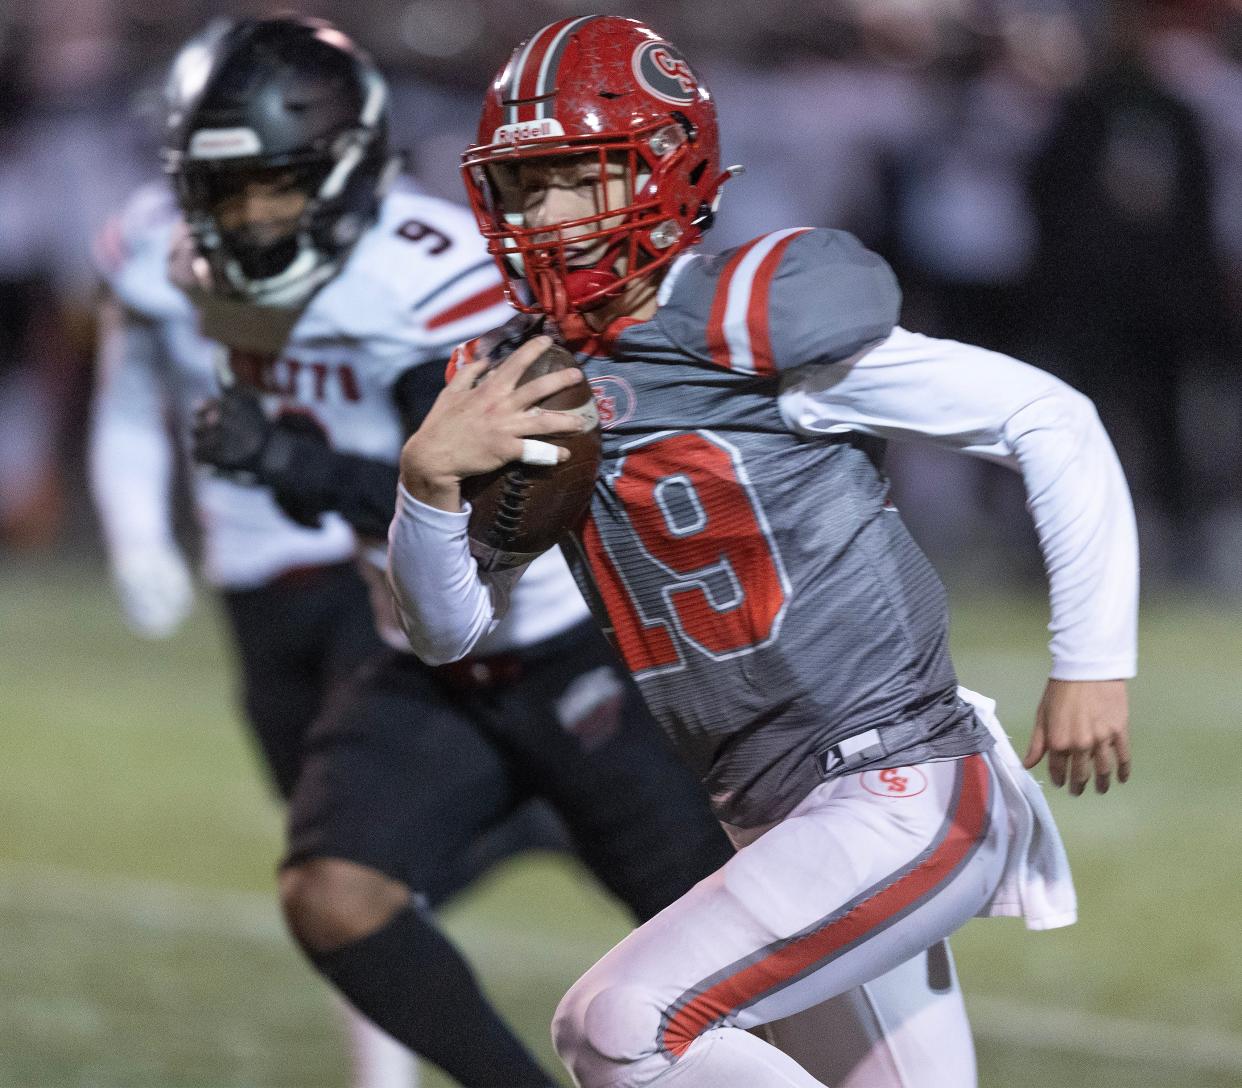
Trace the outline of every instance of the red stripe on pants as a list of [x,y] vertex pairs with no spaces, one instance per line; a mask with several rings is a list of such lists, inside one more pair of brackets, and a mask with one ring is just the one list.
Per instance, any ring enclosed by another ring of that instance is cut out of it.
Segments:
[[664,1050],[679,1057],[707,1027],[807,971],[810,967],[862,939],[882,923],[934,893],[949,878],[987,832],[989,780],[985,759],[977,753],[962,760],[962,782],[955,810],[945,818],[951,826],[934,852],[895,882],[824,927],[790,943],[712,986],[678,1011],[666,1025],[661,1042]]

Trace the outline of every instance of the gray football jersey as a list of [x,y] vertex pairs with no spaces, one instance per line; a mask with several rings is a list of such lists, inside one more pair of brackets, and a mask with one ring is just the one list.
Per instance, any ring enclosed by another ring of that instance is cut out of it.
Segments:
[[683,257],[669,275],[654,319],[613,328],[611,339],[578,355],[597,397],[604,426],[604,462],[589,516],[579,535],[575,566],[584,592],[638,680],[645,698],[679,750],[704,779],[720,819],[742,828],[767,823],[786,815],[816,784],[841,773],[963,755],[989,747],[990,736],[958,694],[948,650],[946,600],[941,582],[888,501],[878,441],[848,434],[810,438],[789,432],[777,407],[781,370],[838,363],[889,335],[897,319],[901,295],[887,265],[846,233],[810,229],[775,232],[722,255]]

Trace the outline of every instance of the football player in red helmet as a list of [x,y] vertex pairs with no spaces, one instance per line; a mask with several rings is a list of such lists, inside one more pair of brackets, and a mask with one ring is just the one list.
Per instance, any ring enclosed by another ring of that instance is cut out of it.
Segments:
[[655,277],[711,226],[721,186],[738,167],[721,173],[715,104],[677,49],[640,23],[616,18],[587,17],[550,24],[518,49],[487,91],[477,141],[463,158],[467,188],[482,231],[510,286],[510,301],[520,310],[554,315],[563,326],[583,313],[639,312],[653,303]]
[[[976,914],[1020,914],[1033,929],[1071,924],[1077,910],[1067,862],[1047,804],[998,723],[991,700],[959,686],[949,655],[944,587],[893,509],[880,465],[886,438],[916,439],[1003,463],[1022,474],[1051,582],[1052,667],[1026,763],[1050,753],[1050,779],[1080,794],[1093,776],[1100,792],[1130,771],[1125,680],[1135,672],[1137,565],[1133,511],[1117,459],[1090,402],[1055,378],[1009,357],[898,328],[900,293],[888,265],[844,232],[806,227],[773,231],[717,256],[689,251],[710,224],[722,182],[713,100],[679,51],[641,23],[611,16],[551,23],[520,46],[492,85],[464,169],[475,213],[517,305],[543,332],[491,370],[479,346],[458,349],[456,373],[402,453],[402,489],[390,534],[389,572],[412,644],[427,661],[455,658],[498,623],[519,570],[481,574],[468,553],[460,480],[522,458],[524,439],[580,426],[534,405],[577,378],[572,369],[516,384],[552,335],[572,348],[601,405],[604,461],[588,517],[573,531],[577,578],[675,746],[699,772],[738,852],[726,865],[620,943],[570,989],[552,1026],[556,1046],[581,1088],[964,1087],[975,1082],[972,1052],[943,939]],[[821,1016],[817,1055],[768,1043],[801,1015]]]
[[[238,592],[230,598],[259,728],[289,798],[287,852],[280,873],[280,899],[290,931],[318,971],[387,1036],[385,1055],[400,1042],[467,1088],[549,1088],[554,1078],[492,1007],[460,952],[440,930],[434,909],[502,852],[567,836],[587,867],[640,919],[652,916],[725,861],[731,851],[692,773],[668,751],[635,688],[593,626],[560,553],[548,553],[513,601],[514,624],[470,661],[432,670],[407,650],[389,604],[380,541],[392,515],[399,451],[441,389],[448,346],[512,318],[469,210],[421,192],[411,178],[393,178],[385,81],[364,51],[334,26],[298,15],[217,22],[183,48],[170,83],[164,158],[179,207],[161,199],[158,221],[132,230],[133,256],[110,280],[124,308],[111,352],[139,375],[122,388],[146,390],[164,370],[183,397],[212,558]],[[409,1078],[408,1061],[373,1062],[357,1061],[358,1085]],[[308,574],[305,564],[326,556],[341,562],[331,578]],[[341,603],[356,557],[374,597],[361,584]],[[153,426],[160,424],[157,393],[143,394]],[[565,825],[548,829],[545,804]]]

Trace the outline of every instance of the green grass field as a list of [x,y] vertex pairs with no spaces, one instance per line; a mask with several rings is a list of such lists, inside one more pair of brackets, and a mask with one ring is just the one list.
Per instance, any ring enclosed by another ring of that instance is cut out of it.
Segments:
[[[167,644],[145,644],[125,634],[101,574],[76,568],[24,567],[9,561],[0,586],[0,1088],[329,1088],[346,1084],[346,1064],[329,993],[285,940],[273,900],[273,863],[280,849],[280,813],[266,793],[233,711],[226,655],[212,610],[202,607],[189,629]],[[954,942],[979,1044],[982,1084],[991,1088],[1223,1088],[1242,1084],[1242,904],[1235,755],[1242,702],[1242,622],[1232,604],[1157,600],[1144,612],[1142,677],[1133,685],[1136,773],[1130,785],[1105,797],[1052,798],[1078,876],[1083,922],[1067,931],[1030,935],[1014,921],[973,921]],[[571,865],[552,858],[527,858],[500,869],[447,913],[447,924],[470,954],[492,996],[540,1054],[553,1063],[546,1027],[556,1000],[581,969],[625,931],[625,920]],[[1002,719],[1023,746],[1045,671],[1043,603],[1039,599],[964,598],[955,602],[954,642],[962,681],[999,699]],[[448,1082],[429,1071],[426,1088],[445,1088]]]

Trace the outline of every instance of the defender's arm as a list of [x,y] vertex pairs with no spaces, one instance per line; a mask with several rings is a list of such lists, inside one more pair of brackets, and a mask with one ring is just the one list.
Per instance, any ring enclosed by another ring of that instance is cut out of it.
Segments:
[[170,490],[177,451],[165,417],[166,399],[160,375],[162,352],[155,326],[110,298],[101,306],[95,390],[92,402],[87,466],[91,491],[104,534],[111,570],[129,624],[136,633],[153,638],[167,637],[183,621],[194,603],[190,572],[174,538]]

